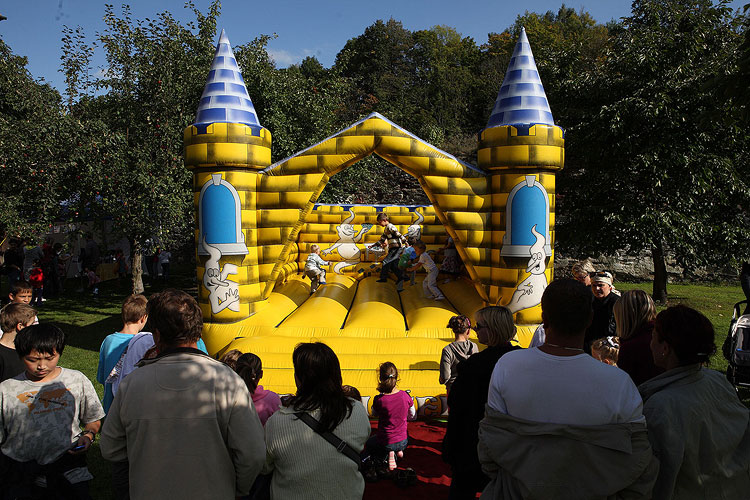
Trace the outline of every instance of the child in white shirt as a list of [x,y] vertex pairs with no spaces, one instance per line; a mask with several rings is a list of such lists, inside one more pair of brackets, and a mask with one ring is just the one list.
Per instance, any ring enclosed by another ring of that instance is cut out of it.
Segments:
[[330,262],[323,260],[320,256],[321,250],[319,245],[313,244],[310,248],[311,252],[307,258],[304,271],[306,276],[311,279],[311,294],[315,292],[321,284],[326,284],[326,272],[323,268],[323,266],[329,266]]
[[426,251],[426,245],[420,239],[414,243],[414,248],[418,258],[418,262],[414,266],[407,268],[407,272],[415,271],[422,267],[427,271],[427,275],[423,282],[423,287],[426,297],[439,301],[446,299],[437,286],[436,280],[439,273],[437,266],[430,256]]

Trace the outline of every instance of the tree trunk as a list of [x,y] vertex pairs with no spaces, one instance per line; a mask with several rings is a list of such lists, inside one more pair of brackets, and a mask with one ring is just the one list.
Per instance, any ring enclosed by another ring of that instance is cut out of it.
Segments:
[[664,245],[662,240],[658,240],[652,247],[652,256],[654,267],[654,276],[652,297],[655,302],[666,304],[667,298],[667,273],[664,252]]
[[142,276],[142,252],[140,242],[134,239],[133,265],[132,268],[133,290],[133,294],[142,294],[144,291]]

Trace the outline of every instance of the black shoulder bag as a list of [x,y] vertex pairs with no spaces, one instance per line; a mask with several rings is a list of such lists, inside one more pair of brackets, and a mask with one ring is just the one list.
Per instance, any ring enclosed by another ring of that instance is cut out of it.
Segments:
[[357,464],[359,470],[361,471],[362,464],[360,455],[347,443],[331,432],[321,432],[320,427],[320,422],[309,414],[304,412],[299,412],[294,414],[302,421],[337,449],[337,451],[345,455]]

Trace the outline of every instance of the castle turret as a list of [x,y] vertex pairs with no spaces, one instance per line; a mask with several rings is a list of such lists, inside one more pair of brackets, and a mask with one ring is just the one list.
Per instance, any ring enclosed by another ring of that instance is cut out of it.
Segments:
[[493,210],[492,225],[493,244],[492,257],[493,272],[489,293],[491,302],[506,305],[516,314],[516,324],[530,324],[542,322],[540,304],[542,292],[552,278],[554,234],[555,173],[564,165],[564,131],[555,124],[524,28],[522,29],[486,129],[480,133],[478,152],[478,165],[490,172]]
[[[271,164],[271,133],[261,126],[226,34],[222,30],[194,123],[184,130],[185,164],[193,173],[193,186],[196,221],[197,275],[199,282],[199,301],[204,317],[204,332],[210,332],[212,324],[234,323],[246,318],[260,306],[262,289],[259,280],[257,242],[257,197],[258,171]],[[205,338],[210,353],[227,344],[231,339],[212,339],[210,334]],[[218,328],[223,332],[232,331],[225,328]]]

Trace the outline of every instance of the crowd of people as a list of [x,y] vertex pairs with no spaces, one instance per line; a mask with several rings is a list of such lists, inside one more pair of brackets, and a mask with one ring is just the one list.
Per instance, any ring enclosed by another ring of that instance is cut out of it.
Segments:
[[[31,291],[31,303],[36,307],[42,307],[45,300],[54,299],[64,292],[65,282],[68,277],[75,277],[81,280],[76,290],[98,295],[101,281],[108,278],[101,273],[101,264],[112,265],[111,277],[125,278],[132,270],[129,241],[124,237],[106,252],[102,253],[100,245],[94,238],[93,233],[86,233],[76,252],[59,242],[54,242],[53,237],[46,237],[43,242],[38,238],[8,238],[4,251],[0,251],[3,261],[0,273],[7,276],[8,286],[12,291],[19,282]],[[171,252],[147,240],[142,257],[145,271],[152,281],[158,279],[169,281]]]
[[[299,343],[292,355],[297,392],[283,397],[261,386],[263,363],[257,354],[228,351],[219,361],[209,356],[201,339],[202,313],[194,297],[170,288],[147,299],[141,295],[128,296],[122,307],[122,328],[103,339],[96,379],[105,387],[101,403],[91,382],[80,372],[59,366],[66,336],[55,325],[38,323],[35,309],[23,298],[29,290],[12,290],[12,303],[0,310],[0,475],[3,498],[89,498],[86,452],[99,435],[101,454],[111,465],[114,498],[356,499],[363,497],[365,482],[393,476],[409,445],[408,422],[416,414],[412,396],[399,383],[398,367],[386,360],[377,368],[377,392],[371,409],[379,424],[372,434],[367,411],[355,387],[344,386],[338,357],[324,342]],[[524,498],[745,498],[750,490],[750,413],[725,377],[705,367],[715,350],[713,325],[702,313],[681,304],[657,313],[652,299],[642,291],[616,292],[610,273],[574,269],[574,278],[550,282],[541,298],[542,324],[528,349],[517,346],[513,315],[505,306],[487,306],[474,313],[474,325],[467,316],[453,316],[448,325],[456,337],[442,352],[439,376],[448,393],[449,416],[442,454],[452,471],[449,498],[519,499]],[[416,484],[416,473],[409,468],[397,472],[401,486]],[[472,328],[483,350],[469,338]]]

